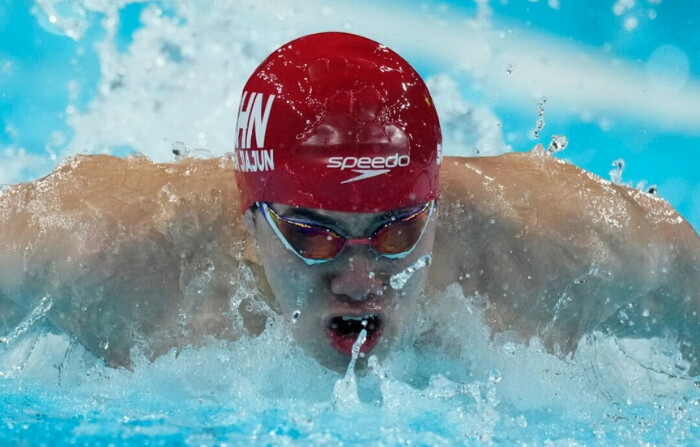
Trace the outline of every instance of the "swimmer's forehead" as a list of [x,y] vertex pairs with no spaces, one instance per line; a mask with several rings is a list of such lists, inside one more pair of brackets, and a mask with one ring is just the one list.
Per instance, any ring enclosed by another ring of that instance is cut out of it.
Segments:
[[422,206],[397,209],[375,213],[365,213],[332,211],[314,208],[298,207],[282,204],[272,203],[273,209],[283,216],[291,218],[302,218],[347,231],[360,234],[377,227],[376,226],[390,220],[394,217],[403,216],[419,210]]

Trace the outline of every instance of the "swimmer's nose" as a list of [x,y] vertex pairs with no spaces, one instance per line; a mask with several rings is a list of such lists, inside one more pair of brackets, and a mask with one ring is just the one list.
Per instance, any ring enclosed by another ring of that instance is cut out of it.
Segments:
[[374,295],[380,295],[383,291],[383,284],[372,269],[372,263],[364,256],[360,255],[358,256],[353,256],[343,261],[342,265],[331,280],[331,290],[334,294],[347,296],[354,300],[362,300]]

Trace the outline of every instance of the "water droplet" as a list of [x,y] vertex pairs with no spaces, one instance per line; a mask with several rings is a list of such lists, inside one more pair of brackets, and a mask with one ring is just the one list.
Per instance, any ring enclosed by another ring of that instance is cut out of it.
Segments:
[[526,418],[522,415],[519,415],[515,420],[517,425],[522,428],[526,428],[527,426],[527,422]]
[[564,150],[568,144],[568,140],[566,136],[560,135],[553,135],[547,150],[551,154]]
[[544,114],[544,107],[548,98],[544,97],[538,102],[538,108],[537,112],[538,116],[535,128],[533,132],[534,139],[539,139],[540,130],[541,131],[545,125]]
[[432,260],[431,255],[425,255],[420,258],[412,265],[408,267],[404,270],[390,277],[390,286],[395,290],[399,290],[403,288],[407,282],[416,271],[422,268],[429,266]]
[[620,323],[624,323],[628,321],[629,321],[629,317],[627,313],[623,310],[620,310],[618,316],[619,314],[619,319]]
[[172,144],[172,151],[175,156],[178,157],[184,156],[188,152],[188,148],[186,144],[181,141],[177,141]]
[[637,28],[638,24],[639,23],[637,18],[635,17],[627,17],[624,21],[623,25],[625,30],[629,32],[630,31],[632,31]]
[[612,163],[613,169],[609,173],[611,181],[615,184],[622,184],[622,175],[625,165],[625,161],[622,159],[617,159]]

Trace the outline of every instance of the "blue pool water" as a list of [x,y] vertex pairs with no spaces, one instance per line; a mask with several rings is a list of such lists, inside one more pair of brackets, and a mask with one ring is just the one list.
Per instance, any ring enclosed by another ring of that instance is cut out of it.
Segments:
[[[653,185],[696,227],[700,229],[700,172],[697,168],[700,130],[700,34],[696,31],[700,13],[692,0],[528,1],[377,2],[227,1],[174,1],[18,0],[0,4],[0,186],[45,176],[62,158],[77,153],[145,154],[156,160],[170,160],[174,144],[221,154],[231,151],[232,128],[244,79],[273,48],[301,34],[330,29],[353,31],[383,42],[405,56],[429,80],[444,128],[447,155],[488,155],[549,144],[554,136],[567,136],[568,147],[558,155],[609,179],[615,160],[626,161],[620,181],[639,187]],[[0,445],[456,445],[700,445],[700,390],[695,379],[677,373],[683,369],[671,340],[617,340],[594,332],[584,339],[576,355],[562,360],[547,353],[535,339],[525,346],[500,335],[491,337],[480,306],[451,289],[438,298],[439,308],[425,309],[403,346],[380,365],[355,379],[325,370],[300,350],[274,315],[263,336],[175,351],[152,362],[138,359],[132,371],[108,368],[73,341],[44,324],[40,307],[0,345]],[[441,346],[425,347],[411,342],[430,320],[454,328]],[[538,118],[544,125],[535,139]]]
[[280,321],[273,321],[263,335],[231,343],[213,342],[207,347],[168,354],[151,363],[138,359],[133,371],[106,368],[65,336],[45,334],[38,328],[13,342],[3,353],[0,382],[3,410],[0,438],[4,445],[225,445],[341,445],[458,445],[697,445],[699,439],[700,392],[691,381],[660,372],[673,370],[673,359],[661,357],[660,340],[645,346],[606,339],[599,334],[586,339],[574,359],[560,360],[544,352],[536,340],[526,347],[498,337],[491,339],[480,308],[452,288],[440,297],[445,309],[430,309],[431,319],[454,325],[457,317],[465,329],[449,335],[444,344],[460,343],[458,354],[444,349],[403,348],[365,375],[356,377],[356,382],[321,367],[291,342]]

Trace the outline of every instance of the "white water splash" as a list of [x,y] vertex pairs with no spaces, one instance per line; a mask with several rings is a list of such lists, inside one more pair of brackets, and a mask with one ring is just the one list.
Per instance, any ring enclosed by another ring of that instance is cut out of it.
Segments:
[[[662,371],[673,362],[673,354],[644,341],[618,342],[602,334],[583,340],[575,358],[560,359],[547,352],[537,338],[526,343],[507,333],[492,333],[485,321],[483,302],[463,295],[457,284],[438,296],[419,314],[409,335],[385,359],[369,358],[367,371],[356,371],[363,337],[357,339],[344,377],[322,367],[293,341],[284,318],[273,319],[261,335],[228,342],[213,340],[203,347],[174,350],[152,362],[135,352],[133,371],[108,368],[64,335],[24,332],[2,356],[0,364],[2,396],[14,403],[15,388],[22,388],[25,401],[38,403],[20,417],[31,421],[34,410],[43,415],[41,421],[82,417],[81,422],[64,436],[70,440],[82,435],[123,438],[138,435],[145,425],[152,428],[154,436],[177,433],[209,433],[213,429],[231,442],[283,444],[294,440],[317,444],[381,441],[391,445],[410,439],[414,444],[449,445],[459,438],[487,446],[503,436],[542,446],[546,441],[571,443],[570,433],[600,426],[603,445],[608,432],[624,436],[640,436],[637,416],[630,415],[631,405],[654,406],[650,417],[665,421],[666,430],[650,434],[657,442],[673,444],[681,436],[692,439],[693,418],[699,414],[693,402],[700,402],[691,381],[651,372],[638,358],[652,358]],[[609,420],[602,414],[619,415]],[[297,438],[288,438],[291,429]]]
[[561,151],[565,149],[568,144],[568,138],[563,135],[555,135],[551,137],[551,141],[547,149],[548,154],[553,154]]
[[424,255],[418,259],[415,263],[408,267],[403,271],[393,275],[390,278],[390,286],[395,290],[399,290],[403,288],[407,282],[413,275],[417,271],[430,265],[432,259],[431,255]]
[[470,104],[461,97],[458,82],[445,75],[439,75],[425,80],[439,113],[443,141],[442,146],[449,149],[449,155],[458,156],[472,156],[479,155],[486,156],[502,154],[508,150],[503,139],[501,123],[498,117],[490,110],[483,106],[477,106]]
[[332,401],[335,407],[340,411],[346,411],[350,409],[356,410],[361,408],[360,400],[358,395],[357,386],[357,381],[355,373],[355,365],[360,353],[360,349],[366,340],[367,336],[367,331],[363,328],[359,334],[357,339],[353,345],[351,358],[345,376],[334,384]]
[[547,101],[547,97],[543,97],[542,99],[538,101],[537,106],[537,119],[535,127],[533,131],[533,136],[535,140],[538,140],[540,135],[541,130],[543,129],[546,123],[544,117],[545,105]]
[[625,161],[622,159],[617,159],[612,163],[613,169],[609,171],[610,178],[611,182],[617,185],[623,185],[622,176],[625,166]]
[[[60,0],[35,0],[36,4],[40,9],[42,13],[35,13],[40,25],[49,32],[60,33],[72,39],[77,41],[82,39],[89,25],[89,23],[86,17],[87,11],[80,2],[68,2]],[[46,23],[41,19],[45,17]]]
[[0,343],[8,345],[23,334],[40,319],[46,316],[46,315],[53,305],[53,301],[51,297],[47,295],[42,298],[37,306],[6,336],[0,336]]

